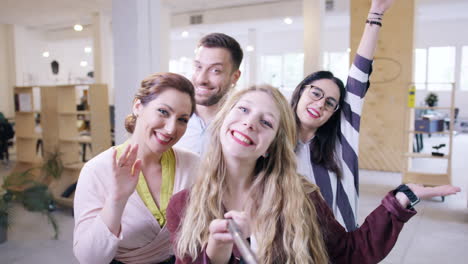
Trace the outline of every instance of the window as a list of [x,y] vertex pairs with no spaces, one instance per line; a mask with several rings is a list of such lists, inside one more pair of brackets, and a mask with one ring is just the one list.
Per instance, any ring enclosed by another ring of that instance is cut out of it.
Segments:
[[451,90],[453,81],[455,83],[455,59],[456,49],[452,46],[447,46],[445,47],[430,47],[427,49],[415,49],[414,56],[414,66],[413,77],[417,90],[427,89],[430,91],[446,91]]
[[262,56],[261,59],[261,82],[267,83],[273,86],[277,87],[281,87],[282,81],[282,56],[280,55],[268,55],[266,56]]
[[331,72],[345,84],[346,84],[348,73],[349,75],[349,69],[350,65],[349,58],[349,52],[345,51],[346,52],[324,52],[323,63],[323,68]]
[[170,60],[169,65],[169,72],[177,73],[182,75],[190,80],[193,73],[193,60],[186,57],[181,57],[180,59],[176,60]]
[[463,46],[462,49],[461,68],[460,85],[460,89],[466,91],[468,91],[468,46]]
[[304,57],[304,53],[289,53],[281,55],[267,55],[261,57],[261,72],[260,70],[261,78],[260,83],[267,83],[279,88],[284,92],[288,92],[293,91],[299,82],[302,81],[304,72],[303,71]]
[[241,75],[237,82],[235,87],[236,89],[240,89],[247,88],[246,80],[247,72],[246,74],[244,67],[245,67],[245,63],[244,61],[240,64],[239,68]]
[[416,84],[416,89],[421,90],[426,89],[427,71],[427,49],[415,49],[414,56],[414,68],[413,75],[414,73],[413,79]]
[[283,68],[284,76],[284,84],[283,82],[284,87],[290,90],[294,90],[297,85],[301,82],[304,76],[303,68],[304,60],[304,53],[291,53],[289,54],[285,54],[283,58],[284,58],[284,70]]
[[428,51],[428,55],[427,80],[428,84],[427,86],[428,90],[435,91],[440,91],[449,90],[452,88],[452,84],[446,84],[455,81],[455,47],[430,47]]

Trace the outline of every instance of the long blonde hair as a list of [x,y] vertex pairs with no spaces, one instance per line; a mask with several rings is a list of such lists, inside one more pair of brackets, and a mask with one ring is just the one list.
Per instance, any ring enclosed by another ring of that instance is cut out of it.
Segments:
[[227,172],[220,141],[220,129],[225,117],[244,94],[254,91],[262,91],[272,97],[280,112],[280,118],[279,127],[275,138],[268,149],[269,157],[258,157],[249,194],[250,205],[248,212],[251,217],[252,231],[258,243],[257,256],[261,263],[328,263],[328,258],[314,205],[307,196],[312,191],[318,191],[316,187],[306,183],[305,179],[296,173],[296,157],[294,151],[294,145],[296,141],[296,131],[293,114],[284,96],[275,88],[265,85],[261,85],[238,91],[230,96],[212,122],[210,145],[200,167],[197,180],[191,191],[184,217],[179,227],[176,245],[176,255],[181,258],[189,256],[194,260],[198,257],[198,253],[207,245],[209,234],[208,226],[213,219],[224,218],[223,195],[227,190],[226,181]]

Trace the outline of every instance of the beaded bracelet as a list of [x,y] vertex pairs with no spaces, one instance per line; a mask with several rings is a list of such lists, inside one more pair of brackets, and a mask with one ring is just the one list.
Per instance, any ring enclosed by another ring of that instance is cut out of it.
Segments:
[[369,14],[377,15],[381,16],[385,15],[383,13],[369,12]]
[[382,27],[382,23],[378,21],[368,20],[366,20],[366,23],[372,25],[377,25],[381,27]]

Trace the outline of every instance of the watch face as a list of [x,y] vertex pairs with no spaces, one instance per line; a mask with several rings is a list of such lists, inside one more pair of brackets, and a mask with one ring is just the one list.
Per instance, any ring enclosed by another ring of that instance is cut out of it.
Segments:
[[415,201],[411,201],[410,204],[411,207],[413,207],[420,202],[420,200],[417,196]]

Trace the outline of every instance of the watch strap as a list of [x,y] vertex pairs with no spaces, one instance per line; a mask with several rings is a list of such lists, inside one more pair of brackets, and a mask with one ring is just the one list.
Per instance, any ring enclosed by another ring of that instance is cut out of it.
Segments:
[[410,203],[407,208],[410,209],[412,209],[416,204],[420,202],[420,200],[417,196],[406,184],[402,184],[396,188],[394,193],[400,192],[404,193],[407,197],[409,199]]

